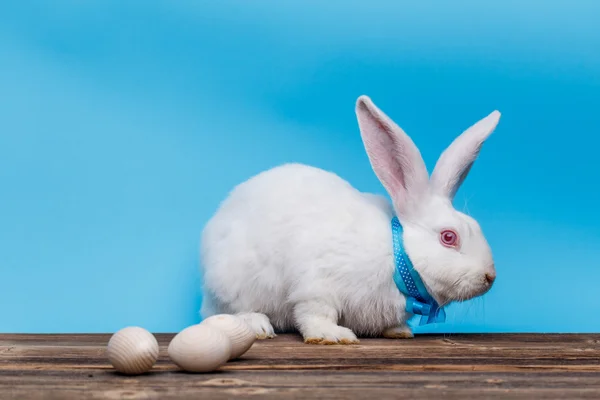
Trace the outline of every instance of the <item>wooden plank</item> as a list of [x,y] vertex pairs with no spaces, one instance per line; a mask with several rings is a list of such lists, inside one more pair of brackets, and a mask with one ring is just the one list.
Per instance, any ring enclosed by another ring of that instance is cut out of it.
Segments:
[[190,374],[179,371],[168,358],[166,348],[173,334],[156,334],[160,347],[160,358],[152,372],[141,376],[128,377],[115,373],[105,358],[105,347],[111,335],[0,335],[0,398],[62,399],[89,398],[198,398],[204,396],[217,399],[244,396],[285,399],[308,398],[352,398],[361,399],[410,397],[416,399],[436,397],[453,398],[600,398],[600,335],[476,335],[420,336],[411,340],[363,339],[358,346],[325,346],[305,345],[297,335],[281,335],[272,340],[258,341],[242,359],[228,363],[217,372],[208,374]]

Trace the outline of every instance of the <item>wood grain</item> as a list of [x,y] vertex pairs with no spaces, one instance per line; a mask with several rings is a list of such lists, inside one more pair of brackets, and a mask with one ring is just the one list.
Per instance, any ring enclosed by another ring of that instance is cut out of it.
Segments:
[[348,399],[445,398],[456,399],[473,398],[506,399],[554,398],[559,399],[600,398],[600,335],[476,335],[420,336],[410,340],[364,339],[356,346],[324,346],[306,345],[296,335],[281,335],[274,339],[257,341],[241,359],[228,362],[218,373],[192,374],[181,372],[168,358],[166,349],[173,334],[157,334],[160,350],[159,360],[150,373],[141,376],[129,377],[116,373],[105,357],[105,347],[111,335],[0,335],[0,398],[63,399],[171,399],[202,398],[227,399],[241,396],[274,399],[339,398]]

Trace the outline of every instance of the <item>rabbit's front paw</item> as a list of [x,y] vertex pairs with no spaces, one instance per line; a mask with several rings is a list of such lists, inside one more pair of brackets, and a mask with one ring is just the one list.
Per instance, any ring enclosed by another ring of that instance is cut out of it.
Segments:
[[404,325],[405,326],[400,326],[386,329],[383,333],[383,337],[393,339],[409,339],[414,337],[413,333],[409,327]]
[[358,344],[359,341],[354,333],[350,329],[336,325],[332,323],[325,323],[314,326],[310,326],[303,334],[304,342],[308,344],[335,345],[333,344]]
[[268,317],[264,314],[260,313],[241,313],[236,315],[243,319],[251,328],[255,333],[257,339],[273,339],[276,335]]

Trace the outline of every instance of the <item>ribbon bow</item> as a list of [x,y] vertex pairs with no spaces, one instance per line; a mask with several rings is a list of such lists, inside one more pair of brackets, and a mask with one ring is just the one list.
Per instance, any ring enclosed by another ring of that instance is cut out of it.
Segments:
[[423,325],[433,323],[445,322],[446,315],[444,310],[427,291],[421,277],[415,269],[404,249],[402,238],[403,229],[397,217],[393,217],[392,222],[392,233],[393,239],[395,264],[394,279],[396,285],[400,292],[406,296],[406,311],[412,314],[422,315],[419,325]]

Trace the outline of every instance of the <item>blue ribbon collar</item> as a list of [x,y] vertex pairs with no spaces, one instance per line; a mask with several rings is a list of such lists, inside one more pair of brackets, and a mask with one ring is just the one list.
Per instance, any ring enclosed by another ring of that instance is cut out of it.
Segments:
[[392,232],[395,264],[394,279],[396,285],[400,292],[406,296],[406,311],[412,314],[416,314],[421,315],[420,325],[445,322],[446,315],[444,310],[427,291],[423,282],[420,276],[414,267],[404,248],[402,237],[403,229],[397,217],[395,215],[392,220]]

